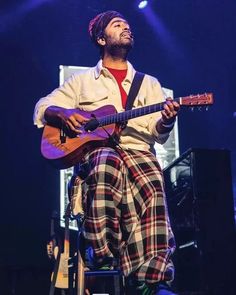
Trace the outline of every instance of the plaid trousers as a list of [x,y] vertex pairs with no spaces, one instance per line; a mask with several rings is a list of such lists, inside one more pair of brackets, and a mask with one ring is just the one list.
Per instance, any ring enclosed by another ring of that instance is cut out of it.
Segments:
[[121,270],[126,277],[130,275],[134,276],[137,280],[149,283],[155,283],[162,280],[169,281],[173,280],[174,272],[174,268],[170,257],[175,248],[175,243],[169,220],[167,207],[164,190],[163,175],[159,164],[155,157],[152,153],[143,151],[114,149],[107,147],[101,147],[89,152],[85,157],[82,165],[87,167],[88,173],[82,186],[83,190],[83,205],[85,214],[84,229],[84,236],[92,246],[97,259],[111,258],[114,257],[119,258]]

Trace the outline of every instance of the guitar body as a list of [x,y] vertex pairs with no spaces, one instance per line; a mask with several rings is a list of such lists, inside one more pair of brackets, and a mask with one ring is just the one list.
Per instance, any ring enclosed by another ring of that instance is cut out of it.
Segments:
[[[60,258],[59,265],[57,275],[55,285],[56,288],[67,289],[69,288],[69,275],[68,264],[69,258],[68,254],[64,253],[62,253],[60,254]],[[54,273],[52,273],[51,280],[53,277]],[[59,253],[55,254],[58,255],[58,254]]]
[[70,258],[69,243],[70,245],[69,238],[69,224],[70,208],[70,204],[68,204],[66,209],[65,216],[65,227],[64,248],[64,252],[61,253],[60,249],[59,247],[55,247],[54,251],[54,255],[56,262],[56,264],[54,268],[54,271],[51,276],[51,280],[56,288],[64,289],[68,289],[69,287],[69,267],[72,267],[71,262],[69,263]]
[[[99,127],[93,131],[85,131],[82,127],[81,131],[83,132],[76,137],[72,137],[66,136],[64,144],[61,139],[61,130],[58,128],[52,126],[46,125],[43,132],[41,144],[41,151],[43,156],[47,159],[55,166],[60,169],[65,169],[73,166],[80,161],[87,152],[99,146],[104,146],[108,143],[109,136],[107,132],[111,135],[114,135],[117,131],[117,124],[111,124],[103,127]],[[81,115],[89,119],[93,119],[95,115],[97,119],[107,115],[116,114],[116,110],[114,106],[108,105],[97,109],[92,112],[79,111]]]

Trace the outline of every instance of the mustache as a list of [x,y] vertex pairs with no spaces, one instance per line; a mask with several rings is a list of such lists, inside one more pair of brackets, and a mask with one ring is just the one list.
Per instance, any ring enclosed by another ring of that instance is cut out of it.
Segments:
[[131,31],[125,31],[121,33],[120,36],[123,36],[128,34],[133,40],[134,38],[134,36]]

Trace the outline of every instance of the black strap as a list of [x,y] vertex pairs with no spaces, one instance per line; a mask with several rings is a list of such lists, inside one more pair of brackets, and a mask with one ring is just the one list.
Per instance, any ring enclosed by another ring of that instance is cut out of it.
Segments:
[[131,86],[127,99],[127,101],[126,105],[125,110],[129,110],[132,109],[134,101],[138,93],[143,80],[145,74],[144,74],[140,72],[136,72],[132,83]]

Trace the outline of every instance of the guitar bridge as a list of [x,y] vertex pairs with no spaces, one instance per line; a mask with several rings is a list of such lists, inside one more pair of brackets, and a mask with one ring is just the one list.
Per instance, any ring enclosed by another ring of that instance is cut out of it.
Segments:
[[64,129],[62,129],[64,128],[60,129],[60,138],[61,144],[66,143],[66,135]]

